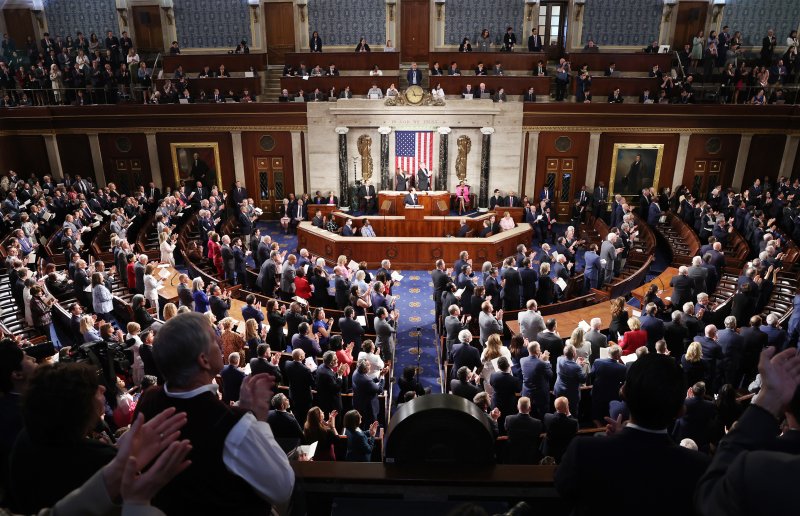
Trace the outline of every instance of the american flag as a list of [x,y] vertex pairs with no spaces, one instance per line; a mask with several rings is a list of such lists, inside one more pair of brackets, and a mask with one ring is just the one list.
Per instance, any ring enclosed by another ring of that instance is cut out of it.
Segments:
[[429,170],[432,169],[433,159],[433,131],[396,131],[396,170],[401,171],[409,172],[415,175],[420,166],[424,164]]

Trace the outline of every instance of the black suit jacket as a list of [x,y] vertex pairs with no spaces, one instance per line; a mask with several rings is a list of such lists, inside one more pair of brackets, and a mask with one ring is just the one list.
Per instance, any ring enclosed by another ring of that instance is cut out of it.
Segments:
[[453,395],[459,396],[471,401],[472,401],[475,395],[476,395],[483,390],[479,387],[469,382],[462,382],[457,379],[452,379],[450,382],[450,390]]
[[311,389],[314,387],[314,379],[310,370],[302,363],[295,361],[286,362],[285,368],[285,372],[289,387],[289,396],[293,405],[293,412],[299,409],[306,411],[311,407],[312,397]]
[[692,291],[694,286],[694,282],[690,277],[679,274],[675,276],[671,279],[670,284],[673,288],[673,292],[671,298],[672,304],[680,309],[685,302],[692,301]]
[[508,373],[498,371],[491,374],[490,379],[490,384],[493,388],[492,401],[492,406],[498,408],[503,416],[510,415],[517,412],[516,402],[517,404],[516,394],[521,392],[522,388],[522,379],[511,374],[509,369]]
[[250,360],[251,375],[263,373],[267,373],[275,377],[275,381],[276,385],[282,383],[283,377],[280,368],[272,364],[268,359],[257,357]]
[[546,431],[546,436],[543,445],[543,452],[545,456],[550,456],[554,457],[557,463],[560,463],[564,453],[572,439],[576,436],[579,427],[577,419],[562,413],[557,412],[555,413],[549,413],[544,415],[544,424]]
[[480,354],[476,348],[469,344],[458,343],[452,346],[452,356],[450,361],[454,364],[451,370],[451,377],[455,377],[455,374],[460,367],[465,366],[471,369],[481,370],[482,366],[480,359]]
[[350,342],[354,342],[354,349],[360,349],[361,347],[362,337],[364,333],[364,328],[354,319],[343,317],[338,320],[338,326],[341,333],[343,345],[347,346]]
[[342,379],[338,377],[336,372],[332,370],[323,364],[316,371],[317,399],[317,404],[327,415],[333,410],[342,411],[342,403],[340,395],[342,387]]
[[[669,515],[693,513],[693,497],[697,482],[709,463],[708,457],[698,452],[680,447],[665,434],[656,434],[626,427],[619,434],[600,439],[573,439],[564,455],[555,475],[555,486],[561,497],[573,505],[573,515],[597,514],[597,508],[613,505],[615,515],[642,515],[642,508],[647,507],[647,514]],[[625,485],[625,496],[619,496],[620,481]],[[646,475],[633,473],[646,471]],[[593,482],[584,482],[590,477]]]
[[505,429],[509,440],[507,446],[505,463],[520,464],[538,464],[541,457],[540,448],[541,434],[543,430],[543,425],[541,421],[532,417],[530,414],[520,414],[509,415],[505,419]]

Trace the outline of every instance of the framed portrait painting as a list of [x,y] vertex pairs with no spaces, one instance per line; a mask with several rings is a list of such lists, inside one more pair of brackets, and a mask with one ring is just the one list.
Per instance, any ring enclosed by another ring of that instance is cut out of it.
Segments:
[[644,188],[658,187],[660,172],[664,149],[664,144],[615,144],[613,149],[612,164],[610,178],[609,193],[612,198],[616,194],[620,194],[629,199],[637,200]]
[[176,187],[183,181],[194,183],[200,180],[206,188],[215,185],[221,188],[222,184],[220,160],[218,143],[214,142],[207,143],[171,143],[170,145],[175,183]]

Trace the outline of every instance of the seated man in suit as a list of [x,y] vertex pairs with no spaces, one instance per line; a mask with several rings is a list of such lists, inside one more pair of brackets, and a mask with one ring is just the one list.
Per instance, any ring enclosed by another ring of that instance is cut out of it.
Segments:
[[[603,439],[572,439],[553,480],[561,497],[571,503],[576,514],[590,514],[598,507],[614,504],[616,514],[641,514],[642,508],[657,505],[661,514],[692,513],[695,486],[708,465],[708,457],[691,450],[680,447],[667,436],[667,430],[683,409],[685,389],[682,371],[674,359],[663,355],[647,354],[635,360],[628,370],[622,392],[630,413],[630,424],[611,424],[611,435]],[[626,478],[625,496],[619,496],[619,478]],[[648,475],[630,475],[634,471],[648,471]],[[594,479],[591,483],[580,482],[588,476]]]
[[463,397],[471,402],[479,392],[483,391],[477,380],[481,378],[478,374],[474,373],[466,366],[461,366],[456,373],[456,377],[450,381],[450,392],[454,395]]
[[404,198],[405,205],[418,205],[419,201],[418,196],[414,187],[412,187],[409,193],[405,195],[405,200]]
[[353,228],[353,223],[352,219],[347,219],[344,226],[343,225],[341,235],[344,237],[350,237],[355,236]]
[[523,100],[523,102],[536,102],[536,94],[534,90],[534,87],[530,87],[524,95]]
[[460,225],[457,233],[456,236],[462,238],[466,237],[471,228],[466,224],[466,219],[461,219],[460,221]]

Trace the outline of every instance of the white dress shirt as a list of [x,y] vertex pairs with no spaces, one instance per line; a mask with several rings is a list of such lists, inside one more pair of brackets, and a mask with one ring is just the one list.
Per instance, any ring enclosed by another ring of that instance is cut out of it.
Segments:
[[[275,505],[283,503],[291,497],[295,480],[293,471],[286,455],[276,442],[270,427],[266,422],[259,421],[249,412],[243,416],[230,431],[225,440],[223,452],[223,462],[229,471],[245,480],[261,497]],[[167,385],[163,386],[165,394],[171,398],[189,399],[207,392],[217,393],[217,384],[208,384],[187,392],[170,392]]]

